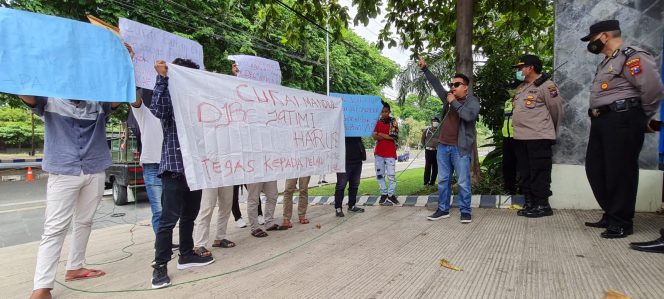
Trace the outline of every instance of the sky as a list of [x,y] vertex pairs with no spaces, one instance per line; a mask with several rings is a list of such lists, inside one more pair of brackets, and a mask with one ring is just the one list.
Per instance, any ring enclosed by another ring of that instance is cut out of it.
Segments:
[[[383,9],[381,14],[374,19],[371,19],[367,26],[361,24],[358,26],[354,26],[352,20],[357,13],[357,9],[352,6],[352,0],[340,0],[339,3],[349,8],[348,14],[349,13],[351,19],[349,26],[354,32],[366,40],[375,43],[378,41],[378,33],[384,26],[383,22],[385,14],[385,10]],[[382,51],[382,54],[396,62],[402,69],[406,66],[410,59],[410,52],[402,49],[400,47],[390,48],[385,47]],[[383,90],[386,96],[396,101],[397,91],[388,87]]]

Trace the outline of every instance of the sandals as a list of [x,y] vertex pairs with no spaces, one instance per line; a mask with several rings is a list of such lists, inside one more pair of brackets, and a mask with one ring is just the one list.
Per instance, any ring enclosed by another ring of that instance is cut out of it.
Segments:
[[300,216],[299,219],[299,223],[302,224],[307,224],[311,222],[304,216]]
[[97,278],[105,275],[106,274],[104,271],[93,269],[87,269],[83,268],[78,270],[82,270],[80,273],[74,276],[66,276],[65,279],[66,282],[80,280],[95,278]]
[[207,257],[212,255],[212,253],[207,249],[203,246],[199,247],[194,249],[194,254],[195,254],[202,257]]
[[292,228],[293,226],[292,222],[289,220],[284,219],[282,224],[281,226],[289,228]]
[[259,228],[251,232],[251,235],[258,238],[267,237],[268,235],[267,233],[262,230],[262,229]]
[[212,247],[231,248],[236,246],[236,244],[235,243],[231,241],[226,239],[221,239],[223,240],[215,240],[213,243]]
[[280,226],[276,224],[274,224],[272,225],[265,230],[268,231],[273,231],[282,230],[286,230],[290,227],[284,226]]

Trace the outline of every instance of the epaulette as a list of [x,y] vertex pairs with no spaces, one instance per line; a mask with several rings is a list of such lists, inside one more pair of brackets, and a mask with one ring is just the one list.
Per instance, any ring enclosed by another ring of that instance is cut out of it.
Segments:
[[622,51],[625,56],[629,58],[638,52],[637,50],[631,47],[627,47]]
[[548,80],[551,76],[549,74],[545,73],[543,73],[540,77],[533,82],[533,84],[537,87],[538,87]]

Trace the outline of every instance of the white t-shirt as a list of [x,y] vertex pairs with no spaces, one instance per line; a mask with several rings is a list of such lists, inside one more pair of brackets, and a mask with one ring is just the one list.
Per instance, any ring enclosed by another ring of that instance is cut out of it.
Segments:
[[160,120],[154,116],[146,106],[142,104],[138,109],[130,105],[139,126],[141,133],[142,152],[141,153],[140,162],[144,164],[154,163],[160,164],[163,139],[163,133]]

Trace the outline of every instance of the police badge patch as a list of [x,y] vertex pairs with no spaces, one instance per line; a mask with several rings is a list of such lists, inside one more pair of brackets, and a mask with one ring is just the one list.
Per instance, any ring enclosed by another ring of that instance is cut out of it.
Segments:
[[635,58],[628,61],[627,61],[625,65],[627,66],[629,70],[631,75],[634,76],[641,74],[642,70],[639,58]]
[[558,91],[556,86],[552,84],[548,86],[548,90],[550,94],[551,97],[557,97],[558,95]]

